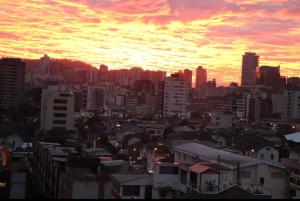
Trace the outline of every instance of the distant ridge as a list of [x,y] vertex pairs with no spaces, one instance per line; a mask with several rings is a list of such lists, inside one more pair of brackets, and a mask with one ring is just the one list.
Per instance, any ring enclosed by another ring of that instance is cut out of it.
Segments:
[[[51,61],[56,63],[60,65],[64,68],[72,68],[74,69],[79,68],[88,69],[95,68],[95,67],[91,65],[81,61],[79,61],[68,59],[51,59]],[[26,64],[27,71],[28,70],[34,70],[39,67],[39,59],[22,59]]]

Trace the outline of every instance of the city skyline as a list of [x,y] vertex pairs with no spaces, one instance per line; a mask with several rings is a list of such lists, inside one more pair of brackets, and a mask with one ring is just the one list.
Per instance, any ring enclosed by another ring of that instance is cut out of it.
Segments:
[[0,24],[2,28],[0,32],[0,57],[40,58],[44,53],[54,58],[66,58],[84,61],[98,67],[102,63],[113,69],[136,66],[151,70],[162,70],[172,73],[185,69],[195,70],[200,65],[208,70],[208,80],[216,78],[219,85],[227,85],[231,82],[240,82],[241,77],[242,55],[246,52],[256,52],[261,58],[261,65],[281,66],[281,73],[289,77],[298,76],[300,72],[300,22],[295,19],[299,15],[300,1],[284,0],[277,0],[267,1],[263,0],[251,1],[228,0],[198,1],[159,0],[127,1],[103,1],[81,0],[76,2],[69,0],[48,1],[44,0],[32,1],[17,1],[9,2],[0,0]]

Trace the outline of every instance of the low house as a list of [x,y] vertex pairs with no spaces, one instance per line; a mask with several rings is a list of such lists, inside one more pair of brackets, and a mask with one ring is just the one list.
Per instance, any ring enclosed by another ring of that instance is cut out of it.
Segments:
[[254,158],[262,160],[266,160],[272,162],[279,163],[280,159],[280,149],[279,151],[280,145],[278,144],[272,143],[263,138],[258,136],[254,134],[247,134],[249,135],[244,135],[239,137],[236,141],[236,147],[242,151],[244,155]]
[[289,198],[292,199],[300,199],[300,132],[296,133],[295,133],[288,135],[285,136],[285,137],[287,141],[287,144],[290,150],[289,157],[287,158],[283,158],[281,162],[283,165],[287,167],[289,175],[289,193],[290,191]]
[[285,167],[279,164],[263,160],[260,160],[226,151],[196,143],[189,143],[180,145],[173,148],[175,155],[175,162],[180,163],[190,163],[194,164],[201,163],[207,163],[221,165],[224,169],[219,170],[220,174],[220,190],[226,189],[236,183],[246,190],[252,193],[257,192],[264,195],[271,195],[273,199],[280,198],[287,198],[288,194],[286,177],[287,173]]
[[111,193],[113,198],[116,199],[133,199],[131,198],[140,199],[152,199],[152,192],[153,176],[150,174],[131,174],[127,173],[129,174],[113,174],[111,175],[112,185]]

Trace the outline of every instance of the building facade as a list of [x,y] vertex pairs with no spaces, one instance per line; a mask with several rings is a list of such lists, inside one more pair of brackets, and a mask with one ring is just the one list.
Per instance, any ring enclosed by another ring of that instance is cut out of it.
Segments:
[[166,117],[179,116],[177,117],[187,118],[188,114],[187,108],[188,102],[188,95],[189,91],[188,82],[183,78],[181,78],[179,74],[174,74],[169,77],[166,78],[164,88],[164,107],[163,116]]
[[25,63],[20,60],[22,59],[5,58],[0,60],[0,110],[9,110],[17,107],[22,101],[24,97],[25,74]]
[[242,86],[249,85],[255,85],[257,77],[257,72],[259,64],[259,56],[255,53],[250,52],[246,52],[243,56],[242,67],[242,77],[241,84]]
[[75,97],[73,93],[68,91],[60,91],[56,90],[44,89],[42,93],[41,114],[41,130],[46,131],[56,128],[64,129],[69,130],[74,130],[74,105]]
[[196,70],[196,84],[195,88],[199,88],[204,84],[207,82],[207,70],[201,66],[199,66]]

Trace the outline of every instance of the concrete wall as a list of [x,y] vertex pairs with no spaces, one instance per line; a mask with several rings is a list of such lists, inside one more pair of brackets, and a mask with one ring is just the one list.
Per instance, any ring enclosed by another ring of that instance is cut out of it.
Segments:
[[[201,192],[208,192],[207,190],[208,184],[207,186],[207,182],[215,182],[215,185],[218,186],[219,181],[219,177],[218,174],[202,174],[201,177]],[[217,187],[213,190],[216,191],[219,189]],[[200,177],[199,178],[200,180]]]
[[11,184],[10,195],[10,199],[25,199],[26,189],[26,173],[16,172],[12,172],[11,177]]
[[[279,162],[280,158],[279,157],[279,151],[273,148],[273,147],[265,147],[261,149],[258,152],[258,159],[263,160],[265,160],[273,162]],[[271,160],[271,156],[272,154],[274,158],[272,159]],[[264,157],[262,159],[262,155],[263,153]],[[269,150],[267,149],[269,148]]]
[[73,182],[73,186],[72,199],[98,199],[99,197],[99,186],[97,182],[96,181],[92,181],[90,182]]

